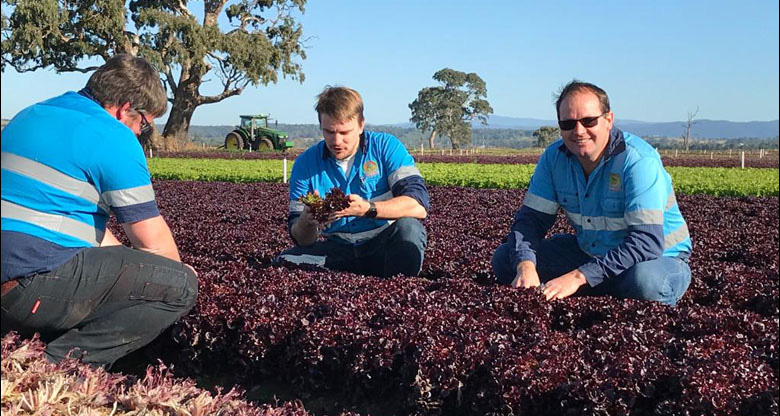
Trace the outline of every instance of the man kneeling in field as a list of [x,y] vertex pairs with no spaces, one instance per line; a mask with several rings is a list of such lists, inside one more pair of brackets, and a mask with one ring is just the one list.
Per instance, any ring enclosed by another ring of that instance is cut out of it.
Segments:
[[[297,158],[292,170],[289,192],[290,202],[288,225],[295,246],[281,253],[276,261],[284,260],[298,264],[312,264],[331,269],[381,277],[400,275],[417,276],[421,270],[427,238],[425,229],[419,220],[426,217],[429,204],[429,195],[424,181],[411,156],[400,141],[390,134],[364,131],[363,101],[360,95],[354,90],[344,87],[327,87],[318,97],[316,108],[324,140],[309,148]],[[318,222],[299,198],[311,192],[316,192],[323,197],[335,187],[340,188],[349,199],[349,206],[332,214],[325,223]],[[320,233],[327,239],[317,241]]]
[[[691,272],[688,262],[692,246],[687,226],[677,204],[671,180],[654,148],[640,138],[613,127],[614,116],[606,92],[595,85],[574,80],[565,86],[559,94],[556,107],[562,139],[548,146],[538,162],[522,206],[517,213],[506,241],[493,253],[492,266],[498,282],[518,287],[530,288],[545,283],[543,291],[547,299],[561,299],[576,293],[651,300],[673,305],[682,297],[690,282]],[[554,223],[559,207],[563,208],[577,235],[561,234],[545,239],[545,235]]]

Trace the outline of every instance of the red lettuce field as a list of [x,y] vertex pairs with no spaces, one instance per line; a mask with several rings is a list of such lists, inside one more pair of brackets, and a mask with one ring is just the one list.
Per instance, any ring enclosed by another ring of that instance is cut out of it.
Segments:
[[[440,153],[414,154],[415,161],[425,163],[468,163],[491,164],[537,164],[539,154],[489,155],[483,154],[459,155],[457,152],[451,156],[448,152]],[[735,152],[731,155],[724,153],[716,154],[711,158],[710,153],[689,153],[676,157],[662,150],[662,158],[665,166],[695,167],[741,167],[741,161],[739,152]],[[301,151],[297,150],[284,154],[276,152],[244,152],[210,151],[164,152],[155,153],[156,157],[178,158],[248,159],[281,159],[286,156],[290,160],[294,160]],[[777,152],[760,158],[756,152],[746,155],[745,167],[756,168],[778,168],[779,164]]]
[[[200,297],[194,310],[150,347],[184,376],[224,377],[249,389],[261,379],[283,379],[299,397],[329,396],[350,398],[337,404],[343,409],[355,409],[355,403],[393,403],[387,414],[453,415],[466,414],[655,414],[778,414],[779,227],[777,198],[720,198],[684,195],[677,197],[694,239],[692,286],[676,308],[645,302],[604,298],[574,298],[546,303],[536,290],[516,290],[493,285],[489,258],[507,232],[513,213],[523,199],[523,191],[431,187],[432,208],[426,224],[430,238],[421,278],[374,279],[346,273],[271,266],[272,258],[291,243],[286,231],[287,191],[282,184],[235,184],[162,181],[155,184],[161,209],[174,232],[185,260],[200,271]],[[560,216],[555,232],[569,230]]]

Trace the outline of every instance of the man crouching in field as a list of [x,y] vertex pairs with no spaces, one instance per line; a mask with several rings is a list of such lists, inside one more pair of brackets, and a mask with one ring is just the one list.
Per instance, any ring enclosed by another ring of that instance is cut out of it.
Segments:
[[[292,170],[289,190],[290,204],[288,222],[289,231],[296,246],[282,252],[277,259],[300,264],[313,264],[330,269],[382,277],[398,275],[417,276],[421,269],[427,240],[426,231],[419,220],[426,217],[429,204],[429,195],[424,181],[411,156],[399,140],[390,134],[364,131],[363,100],[357,92],[345,87],[326,87],[318,97],[316,109],[324,139],[308,149],[296,159]],[[349,198],[349,207],[334,213],[325,223],[318,222],[299,198],[314,191],[324,198],[336,186]],[[317,241],[320,233],[327,239]]]
[[[28,337],[37,331],[47,344],[45,354],[49,360],[57,362],[70,353],[93,366],[109,367],[119,358],[149,343],[195,304],[198,286],[195,270],[182,263],[170,229],[159,213],[145,157],[137,137],[151,132],[153,120],[166,112],[167,98],[156,69],[143,59],[127,55],[116,55],[92,74],[85,88],[78,92],[72,91],[24,109],[11,120],[2,133],[2,332],[14,330]],[[135,249],[123,246],[105,226],[112,212]]]
[[[673,305],[681,298],[690,283],[691,273],[688,262],[691,251],[691,241],[686,223],[679,210],[669,174],[665,171],[658,153],[642,139],[613,127],[614,116],[606,93],[595,85],[574,80],[565,86],[559,94],[556,106],[562,139],[547,148],[538,162],[522,206],[516,214],[507,241],[494,252],[492,266],[499,282],[518,287],[535,287],[545,282],[543,292],[548,300],[564,298],[576,293],[604,295],[657,301]],[[559,206],[563,209],[577,235],[556,235],[549,239],[543,238],[554,222]]]

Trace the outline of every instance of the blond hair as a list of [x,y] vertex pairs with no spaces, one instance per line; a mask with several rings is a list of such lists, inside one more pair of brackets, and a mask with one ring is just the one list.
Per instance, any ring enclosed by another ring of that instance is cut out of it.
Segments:
[[318,114],[318,120],[321,121],[323,113],[341,122],[348,121],[357,116],[358,122],[362,122],[364,119],[363,113],[364,107],[362,98],[358,92],[352,89],[345,87],[338,87],[326,86],[322,92],[317,97],[318,99],[315,108]]

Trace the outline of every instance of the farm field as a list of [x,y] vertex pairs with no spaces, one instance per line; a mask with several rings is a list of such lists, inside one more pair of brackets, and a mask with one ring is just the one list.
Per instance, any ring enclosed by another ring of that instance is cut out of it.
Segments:
[[[538,160],[540,153],[540,149],[529,149],[521,151],[514,149],[470,149],[466,151],[414,151],[410,152],[417,162],[430,163],[467,163],[490,164],[535,164]],[[725,151],[711,152],[678,152],[667,150],[659,150],[665,166],[700,167],[741,167],[741,153],[736,151],[732,152]],[[294,149],[285,153],[273,152],[247,152],[216,150],[169,152],[159,152],[154,155],[164,158],[228,159],[265,160],[279,160],[286,157],[293,161],[302,150]],[[753,150],[746,152],[745,161],[745,168],[778,168],[780,164],[777,150],[761,152]]]
[[[678,200],[694,240],[691,287],[675,309],[653,303],[607,298],[573,298],[547,303],[536,290],[516,290],[494,285],[489,258],[507,233],[514,212],[521,203],[533,166],[493,165],[498,175],[527,178],[497,185],[472,181],[467,184],[497,189],[435,185],[475,176],[482,165],[420,164],[431,185],[432,208],[426,221],[428,244],[421,277],[385,280],[309,268],[272,266],[274,256],[292,243],[286,231],[287,189],[283,183],[240,183],[281,180],[281,161],[152,159],[150,165],[160,208],[174,233],[184,260],[199,270],[200,296],[194,310],[139,354],[143,366],[156,364],[158,358],[174,368],[170,374],[152,379],[171,390],[200,394],[192,384],[177,384],[169,376],[192,377],[204,386],[242,387],[265,408],[247,404],[236,394],[215,395],[211,409],[245,409],[242,414],[295,415],[350,414],[485,415],[538,414],[778,414],[778,327],[780,320],[778,169],[670,168],[678,190]],[[18,340],[3,339],[3,369],[8,364]],[[571,232],[561,214],[552,232]],[[197,177],[210,182],[182,180]]]
[[[676,309],[652,303],[606,298],[576,298],[546,303],[535,290],[516,290],[492,285],[489,258],[509,228],[512,214],[524,196],[524,190],[487,190],[431,186],[432,208],[428,219],[429,243],[421,278],[401,278],[384,281],[346,273],[271,266],[272,258],[291,243],[286,231],[286,187],[281,184],[243,184],[161,181],[155,183],[161,208],[174,231],[185,259],[200,271],[200,298],[194,311],[150,347],[183,376],[225,377],[251,390],[261,379],[282,379],[298,397],[331,396],[350,399],[324,411],[329,414],[380,400],[395,403],[389,414],[587,414],[770,414],[778,412],[778,197],[678,196],[694,241],[693,284]],[[553,231],[568,231],[561,216]]]
[[[744,169],[697,167],[667,167],[674,183],[676,192],[680,194],[705,194],[717,196],[763,196],[770,195],[777,196],[780,188],[780,171],[776,168],[756,168]],[[279,160],[237,160],[215,159],[154,158],[149,160],[149,165],[152,176],[157,179],[182,180],[221,181],[242,183],[257,182],[283,182],[283,162]],[[478,188],[488,188],[511,189],[527,187],[536,165],[530,164],[488,164],[466,163],[462,164],[446,163],[421,163],[417,164],[427,183],[433,185],[454,185]],[[288,176],[293,164],[288,162]]]

